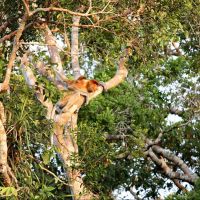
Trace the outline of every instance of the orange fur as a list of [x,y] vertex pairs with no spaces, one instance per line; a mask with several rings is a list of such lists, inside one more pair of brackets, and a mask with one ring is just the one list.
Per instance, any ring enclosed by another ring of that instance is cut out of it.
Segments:
[[87,91],[90,92],[94,92],[98,89],[99,83],[95,80],[88,80],[87,85]]
[[84,97],[85,95],[85,99],[86,105],[88,102],[88,94],[86,93],[91,93],[96,91],[97,90],[100,83],[99,83],[95,80],[87,80],[83,75],[76,80],[65,80],[65,81],[67,84],[68,89],[72,91],[68,91],[60,100],[57,104],[56,112],[57,114],[62,112],[65,108],[64,107],[69,103],[69,99],[70,99],[72,94],[74,94],[74,90],[76,93],[76,91],[80,92]]
[[99,83],[95,80],[88,80],[83,76],[80,77],[76,80],[67,80],[66,83],[68,84],[68,88],[72,90],[77,90],[83,92],[90,92],[88,93],[94,92],[96,91],[99,85]]

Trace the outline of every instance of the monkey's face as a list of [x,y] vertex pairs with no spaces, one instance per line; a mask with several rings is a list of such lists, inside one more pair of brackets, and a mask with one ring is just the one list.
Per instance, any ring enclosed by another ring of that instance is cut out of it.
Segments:
[[90,92],[94,92],[98,89],[99,83],[95,80],[89,80],[87,84],[87,91]]
[[88,80],[83,76],[80,77],[76,80],[66,82],[68,83],[68,88],[72,89],[73,90],[79,90],[84,92],[88,92],[90,93],[95,92],[98,88],[98,87],[100,84],[95,80]]

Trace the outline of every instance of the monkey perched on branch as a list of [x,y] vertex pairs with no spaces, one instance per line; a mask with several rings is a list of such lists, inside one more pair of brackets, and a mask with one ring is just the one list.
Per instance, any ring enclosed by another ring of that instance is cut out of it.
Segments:
[[102,85],[95,80],[87,80],[84,76],[80,76],[77,80],[64,80],[65,84],[66,83],[69,90],[84,92],[89,92],[87,93],[95,92],[97,90],[98,86]]
[[98,88],[98,86],[102,86],[105,91],[104,84],[103,82],[99,82],[94,79],[90,80],[86,79],[86,77],[82,76],[81,76],[76,80],[70,80],[68,79],[62,74],[57,71],[56,72],[56,73],[63,82],[67,84],[66,85],[67,89],[74,91],[77,91],[87,93],[95,92]]
[[75,92],[79,92],[80,94],[81,95],[85,97],[85,104],[88,104],[88,93],[90,93],[94,92],[98,89],[98,85],[99,86],[105,87],[103,85],[103,83],[99,83],[99,82],[93,79],[91,80],[87,80],[83,75],[76,80],[69,80],[65,78],[61,77],[63,81],[67,84],[67,87],[69,90],[64,96],[57,104],[56,112],[58,113],[65,112],[65,108],[68,103],[70,100],[70,99]]

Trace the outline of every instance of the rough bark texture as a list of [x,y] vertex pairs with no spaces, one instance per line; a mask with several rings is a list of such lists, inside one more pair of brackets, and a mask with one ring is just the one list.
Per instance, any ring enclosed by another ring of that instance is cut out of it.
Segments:
[[190,177],[192,183],[193,181],[193,184],[198,177],[197,174],[193,173],[189,168],[184,162],[183,160],[182,160],[171,152],[160,147],[161,146],[155,145],[153,147],[152,145],[152,150],[158,154],[162,154],[161,155],[174,163],[174,165],[178,166],[184,173]]
[[2,102],[0,102],[0,172],[2,179],[3,177],[3,181],[5,185],[6,186],[10,186],[12,183],[11,177],[9,176],[9,172],[7,160],[7,153],[8,149],[7,144],[7,137],[6,132],[4,126],[5,121],[4,108]]
[[[146,140],[146,145],[147,151],[146,149],[145,155],[149,157],[154,163],[160,167],[162,171],[168,178],[172,180],[177,187],[184,192],[188,191],[187,190],[181,183],[182,182],[187,182],[193,185],[198,178],[198,175],[192,172],[183,160],[182,160],[178,157],[168,150],[161,148],[163,147],[158,146],[158,141],[159,143],[163,134],[161,133],[160,133],[157,139],[154,141],[147,139]],[[171,165],[176,167],[179,170],[173,170],[176,168],[172,168]],[[170,165],[168,165],[168,162],[170,162]]]
[[60,74],[64,74],[64,71],[63,70],[61,58],[60,58],[58,49],[56,45],[56,41],[51,31],[47,25],[45,27],[45,32],[44,37],[45,35],[45,41],[48,46],[48,50],[50,55],[51,61],[52,65],[53,63],[53,68],[56,74],[56,80],[60,80],[59,72]]
[[[194,184],[197,179],[199,178],[197,174],[192,172],[192,171],[182,159],[177,156],[172,152],[169,150],[167,150],[158,145],[159,144],[161,143],[162,137],[164,133],[160,132],[158,136],[154,141],[147,138],[145,147],[146,147],[145,155],[149,157],[152,161],[162,169],[163,174],[165,174],[168,178],[172,180],[177,187],[184,192],[188,191],[187,190],[181,183],[182,182],[187,182],[191,184]],[[172,166],[176,166],[176,168],[170,167]],[[167,164],[170,163],[170,165]]]
[[80,16],[73,16],[73,25],[75,26],[72,26],[71,41],[71,59],[72,67],[74,75],[74,78],[77,79],[81,76],[80,72],[79,59],[79,45],[78,36],[79,38],[78,31],[79,28],[78,27],[80,19]]
[[47,119],[52,119],[52,118],[54,114],[54,107],[52,102],[47,98],[46,98],[45,94],[44,89],[39,83],[38,85],[36,78],[33,73],[29,65],[28,59],[26,54],[25,53],[21,60],[21,66],[22,72],[26,81],[26,82],[30,88],[35,89],[35,93],[37,98],[44,107],[46,107],[47,111],[47,116],[46,114]]

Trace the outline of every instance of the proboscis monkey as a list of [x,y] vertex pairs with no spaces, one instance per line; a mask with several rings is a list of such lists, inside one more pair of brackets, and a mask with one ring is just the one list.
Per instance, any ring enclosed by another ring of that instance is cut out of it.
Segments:
[[57,104],[57,113],[63,112],[64,107],[66,106],[68,102],[70,97],[71,97],[72,91],[74,94],[74,90],[76,92],[81,92],[79,93],[85,97],[85,102],[87,105],[88,101],[88,93],[90,93],[94,92],[98,89],[98,85],[99,86],[105,87],[103,85],[103,83],[99,83],[99,82],[93,79],[91,80],[86,79],[83,75],[76,80],[70,80],[64,79],[63,81],[67,84],[67,88],[70,90]]

